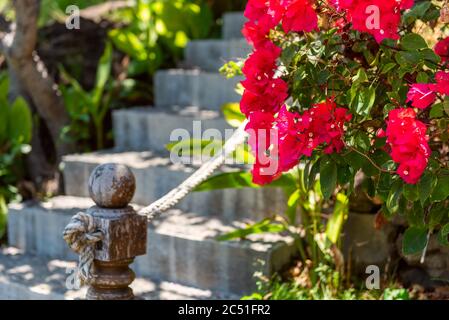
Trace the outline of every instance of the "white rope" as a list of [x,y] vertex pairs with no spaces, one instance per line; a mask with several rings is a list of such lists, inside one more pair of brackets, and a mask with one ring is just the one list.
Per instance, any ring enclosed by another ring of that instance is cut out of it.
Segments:
[[176,205],[191,192],[214,173],[225,161],[230,154],[235,151],[237,147],[245,142],[246,136],[245,129],[247,122],[246,120],[227,141],[223,147],[223,149],[206,162],[194,173],[190,177],[177,187],[172,190],[164,196],[147,207],[140,210],[138,214],[146,215],[150,222],[160,216],[164,212],[172,208]]
[[103,234],[97,228],[91,215],[83,212],[80,212],[73,216],[70,222],[66,227],[63,234],[64,240],[68,243],[72,250],[79,254],[79,261],[76,275],[76,283],[80,285],[87,283],[92,276],[92,268],[95,255],[95,244],[103,239]]
[[[150,222],[157,218],[164,212],[172,208],[209,177],[222,165],[230,154],[235,151],[237,147],[245,142],[246,136],[245,129],[247,122],[246,120],[227,141],[220,152],[219,152],[206,162],[184,182],[161,198],[153,203],[149,206],[139,211],[139,214],[147,216]],[[64,239],[75,252],[79,254],[79,261],[76,281],[80,284],[88,283],[92,276],[92,268],[95,255],[95,244],[103,239],[103,235],[95,226],[93,217],[87,213],[79,212],[71,220],[64,231]]]

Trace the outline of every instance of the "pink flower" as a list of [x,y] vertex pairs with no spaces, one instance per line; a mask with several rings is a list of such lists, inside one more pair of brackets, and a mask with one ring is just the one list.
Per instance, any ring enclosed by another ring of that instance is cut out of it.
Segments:
[[291,31],[300,32],[310,32],[318,28],[318,18],[316,13],[311,5],[309,0],[292,0],[288,5],[285,12],[282,23],[283,28],[286,33]]
[[413,84],[410,89],[407,95],[407,102],[412,102],[412,106],[421,109],[425,109],[435,102],[435,98],[436,100],[436,95],[433,91],[430,84],[423,84]]
[[434,49],[435,53],[441,57],[442,58],[442,62],[445,63],[449,61],[449,37],[446,38],[441,40],[436,44],[436,45]]

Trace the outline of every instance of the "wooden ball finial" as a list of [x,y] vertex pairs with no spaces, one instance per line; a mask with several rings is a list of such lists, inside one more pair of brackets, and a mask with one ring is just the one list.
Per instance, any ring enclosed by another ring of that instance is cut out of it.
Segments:
[[95,168],[89,179],[89,193],[91,198],[99,207],[114,209],[127,207],[134,195],[136,186],[135,178],[132,172],[127,166],[119,164],[109,164],[101,165]]

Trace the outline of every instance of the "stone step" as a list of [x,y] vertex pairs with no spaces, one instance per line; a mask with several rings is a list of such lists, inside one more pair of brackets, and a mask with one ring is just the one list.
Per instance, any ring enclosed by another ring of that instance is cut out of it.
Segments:
[[137,107],[137,108],[117,110],[113,112],[113,118],[115,141],[116,148],[120,150],[126,150],[141,151],[145,150],[162,151],[166,151],[166,146],[168,143],[178,141],[179,136],[191,138],[201,139],[206,130],[212,129],[216,129],[218,133],[223,134],[223,140],[226,138],[224,134],[226,129],[231,129],[218,111],[206,110],[201,110],[197,107],[169,107],[163,108]]
[[203,70],[212,71],[217,71],[226,63],[232,60],[245,59],[250,52],[251,54],[251,46],[247,44],[246,39],[233,39],[229,40],[195,40],[188,43],[185,53],[185,65],[192,67],[197,67]]
[[[84,299],[87,291],[87,287],[79,288],[73,288],[72,283],[73,275],[77,262],[64,260],[48,258],[29,254],[25,254],[19,249],[12,247],[0,249],[0,300],[63,300]],[[235,297],[227,294],[214,293],[208,290],[202,290],[173,283],[162,281],[155,281],[149,278],[141,277],[137,277],[131,286],[136,296],[147,300],[195,300],[230,299]]]
[[[186,165],[174,162],[168,156],[161,156],[152,152],[125,152],[103,151],[89,154],[71,155],[63,157],[63,170],[66,194],[71,196],[88,197],[88,180],[91,173],[96,166],[107,163],[113,163],[124,164],[131,168],[136,178],[137,187],[133,202],[142,205],[148,205],[161,197],[184,181],[197,169],[199,165]],[[201,192],[195,192],[188,195],[177,207],[188,212],[194,212],[201,215],[218,217],[226,222],[247,219],[254,221],[258,221],[268,216],[285,212],[286,202],[284,192],[277,188],[245,188],[243,189],[230,189]],[[223,166],[220,172],[241,171],[236,166]]]
[[225,13],[223,17],[223,38],[226,39],[230,39],[241,38],[242,36],[241,30],[242,30],[244,23],[248,20],[244,17],[243,12],[228,12],[230,13]]
[[232,79],[227,79],[222,75],[217,72],[208,72],[196,70],[170,69],[166,70],[158,71],[155,76],[155,106],[165,108],[173,106],[197,106],[203,109],[206,109],[219,111],[225,103],[240,101],[241,97],[236,91],[236,86],[242,79],[240,76]]
[[[217,219],[204,217],[175,210],[171,210],[155,221],[148,227],[148,255],[137,258],[133,268],[139,277],[146,276],[159,281],[166,281],[207,290],[236,294],[248,294],[255,289],[254,272],[270,274],[279,269],[289,262],[294,252],[293,239],[276,235],[255,235],[241,241],[222,242],[215,240],[217,236],[243,226],[243,223],[225,224]],[[9,209],[8,234],[10,245],[32,254],[65,260],[76,260],[62,239],[63,229],[75,212],[84,211],[93,204],[87,198],[63,197],[54,198],[43,204],[12,204]]]

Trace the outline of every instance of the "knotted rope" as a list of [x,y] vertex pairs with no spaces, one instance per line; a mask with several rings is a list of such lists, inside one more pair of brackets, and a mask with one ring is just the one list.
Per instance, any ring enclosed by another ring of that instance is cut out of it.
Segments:
[[75,277],[77,283],[81,285],[87,283],[91,276],[92,267],[95,256],[95,244],[103,239],[103,234],[97,229],[93,217],[89,214],[80,212],[73,216],[70,222],[66,227],[63,234],[64,240],[68,243],[72,250],[76,252],[79,256],[78,268]]
[[[246,120],[226,142],[221,151],[216,154],[205,163],[185,181],[149,206],[140,210],[139,214],[147,216],[150,222],[157,218],[163,213],[176,205],[191,192],[214,173],[225,161],[230,154],[235,151],[237,147],[245,142],[246,136],[245,129],[247,122]],[[80,284],[87,283],[91,277],[91,271],[95,255],[95,243],[102,240],[102,235],[95,225],[93,217],[86,213],[81,212],[71,218],[71,221],[64,231],[64,239],[75,252],[79,254],[79,262],[77,276],[77,280]]]

